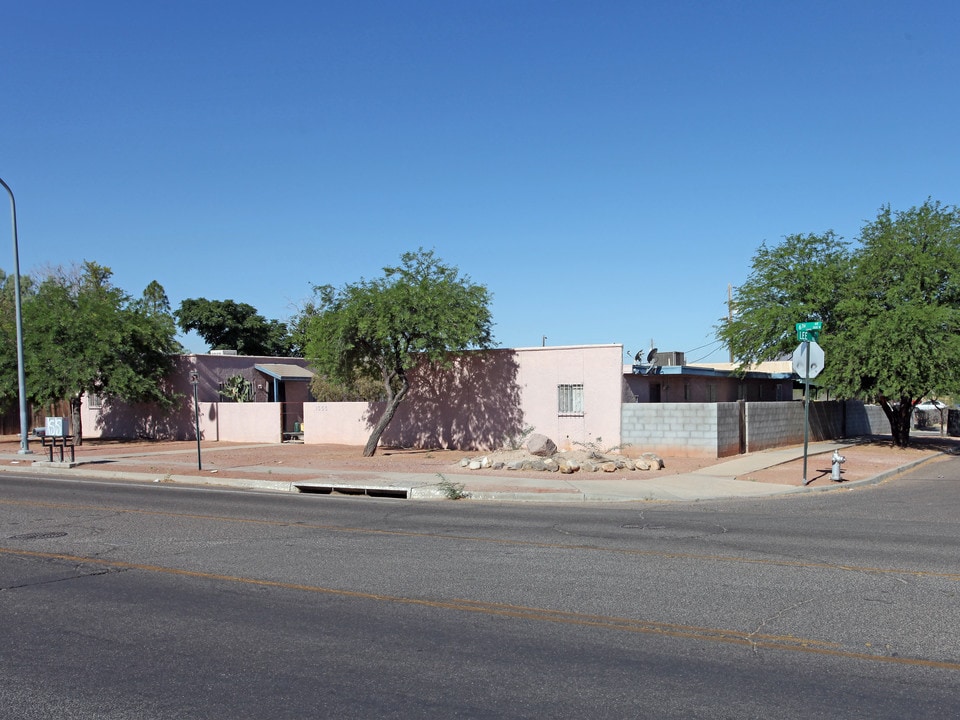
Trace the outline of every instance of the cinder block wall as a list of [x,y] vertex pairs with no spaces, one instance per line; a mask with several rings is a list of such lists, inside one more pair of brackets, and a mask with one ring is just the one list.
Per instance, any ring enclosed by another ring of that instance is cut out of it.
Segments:
[[871,435],[886,435],[890,433],[890,425],[882,409],[877,405],[867,405],[857,400],[849,400],[845,402],[846,418],[846,436],[853,437]]
[[627,403],[622,405],[621,418],[621,444],[670,455],[698,457],[718,457],[718,422],[717,403]]
[[746,403],[746,452],[754,452],[780,446],[803,443],[804,408],[802,403],[794,402],[759,402],[757,403]]
[[747,404],[738,402],[717,403],[717,457],[726,457],[739,454],[741,450],[741,410]]
[[[680,456],[724,457],[738,454],[742,448],[748,452],[803,443],[804,432],[804,403],[793,401],[789,402],[721,403],[627,403],[622,405],[621,440],[623,444]],[[889,426],[881,409],[876,406],[865,406],[859,401],[827,401],[811,403],[809,440],[816,441],[889,433]]]

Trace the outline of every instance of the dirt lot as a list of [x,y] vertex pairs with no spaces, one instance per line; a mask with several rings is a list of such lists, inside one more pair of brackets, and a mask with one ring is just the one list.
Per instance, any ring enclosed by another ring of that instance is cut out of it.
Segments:
[[[470,473],[536,478],[543,471],[467,470],[458,466],[462,458],[478,458],[484,454],[445,450],[382,449],[372,458],[362,458],[360,447],[333,445],[257,445],[222,443],[202,443],[201,450],[202,470],[197,470],[197,447],[195,442],[125,442],[89,440],[76,449],[76,460],[90,467],[99,466],[105,471],[149,473],[161,477],[168,475],[204,476],[219,473],[230,476],[254,479],[279,479],[295,481],[344,470],[360,473],[369,472],[372,477],[383,472],[429,474]],[[885,438],[864,441],[842,451],[847,460],[843,467],[844,481],[864,479],[910,462],[940,453],[960,454],[960,439],[922,436],[913,438],[913,446],[908,449],[893,448]],[[802,484],[802,460],[797,460],[739,477],[744,480],[795,485]],[[727,459],[692,458],[663,456],[665,467],[658,471],[635,471],[638,479],[656,472],[659,476],[681,474],[720,463]],[[8,465],[47,459],[46,450],[31,440],[32,456],[11,458],[19,448],[19,437],[4,436],[0,441],[1,464]],[[807,475],[813,486],[830,485],[830,454],[809,456]],[[514,451],[488,453],[492,460],[508,460],[524,454]],[[643,448],[628,448],[623,453],[629,457],[639,457]],[[574,454],[580,460],[586,455],[582,451]]]

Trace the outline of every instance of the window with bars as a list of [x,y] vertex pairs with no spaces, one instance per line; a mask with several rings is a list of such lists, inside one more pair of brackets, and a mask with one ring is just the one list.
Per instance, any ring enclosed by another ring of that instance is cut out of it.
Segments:
[[87,405],[89,409],[102,409],[102,400],[99,394],[93,393],[87,393]]
[[558,414],[561,416],[583,416],[583,384],[560,384],[558,387]]

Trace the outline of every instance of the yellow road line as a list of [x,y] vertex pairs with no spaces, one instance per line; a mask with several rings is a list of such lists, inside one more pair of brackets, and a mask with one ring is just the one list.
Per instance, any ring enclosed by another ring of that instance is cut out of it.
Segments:
[[212,573],[160,566],[54,553],[31,551],[0,547],[0,554],[94,565],[122,570],[135,570],[215,581],[235,583],[373,601],[417,606],[543,622],[549,622],[611,630],[748,646],[754,648],[817,654],[873,662],[960,671],[960,663],[907,657],[875,655],[842,650],[838,643],[788,636],[758,634],[732,630],[647,621],[636,619],[597,615],[463,599],[437,600],[396,596]]
[[102,506],[0,499],[0,505],[91,511],[212,521],[231,523],[296,528],[329,532],[462,541],[505,546],[584,551],[666,559],[697,560],[807,569],[820,569],[867,574],[890,575],[943,579],[956,582],[960,580],[960,573],[865,566],[764,558],[751,558],[739,556],[616,548],[584,544],[553,543],[461,535],[392,530],[246,518]]

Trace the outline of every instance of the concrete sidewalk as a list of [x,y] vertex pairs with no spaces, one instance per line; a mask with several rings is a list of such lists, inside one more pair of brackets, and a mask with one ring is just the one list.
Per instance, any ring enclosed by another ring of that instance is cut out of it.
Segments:
[[[906,465],[897,466],[868,479],[816,487],[763,483],[737,479],[756,471],[803,458],[803,447],[791,447],[743,455],[685,474],[661,475],[653,473],[631,474],[627,477],[595,473],[564,474],[544,472],[534,477],[511,476],[507,470],[495,475],[486,472],[422,473],[376,472],[349,470],[319,471],[315,468],[273,467],[270,473],[278,475],[277,479],[255,479],[242,477],[243,473],[262,471],[262,466],[248,468],[238,467],[201,476],[183,474],[183,465],[165,456],[183,455],[183,451],[140,451],[98,455],[77,463],[48,462],[40,453],[30,456],[0,452],[0,472],[48,474],[80,478],[210,485],[283,492],[295,492],[417,499],[442,499],[456,497],[484,501],[593,502],[681,501],[760,497],[822,491],[872,483],[916,466],[938,455],[934,454]],[[810,444],[808,454],[812,457],[848,447],[850,443],[818,442]],[[152,472],[109,471],[110,462],[122,462],[126,465],[149,462]],[[311,479],[283,480],[283,475],[312,475]],[[155,469],[163,466],[162,474]]]

